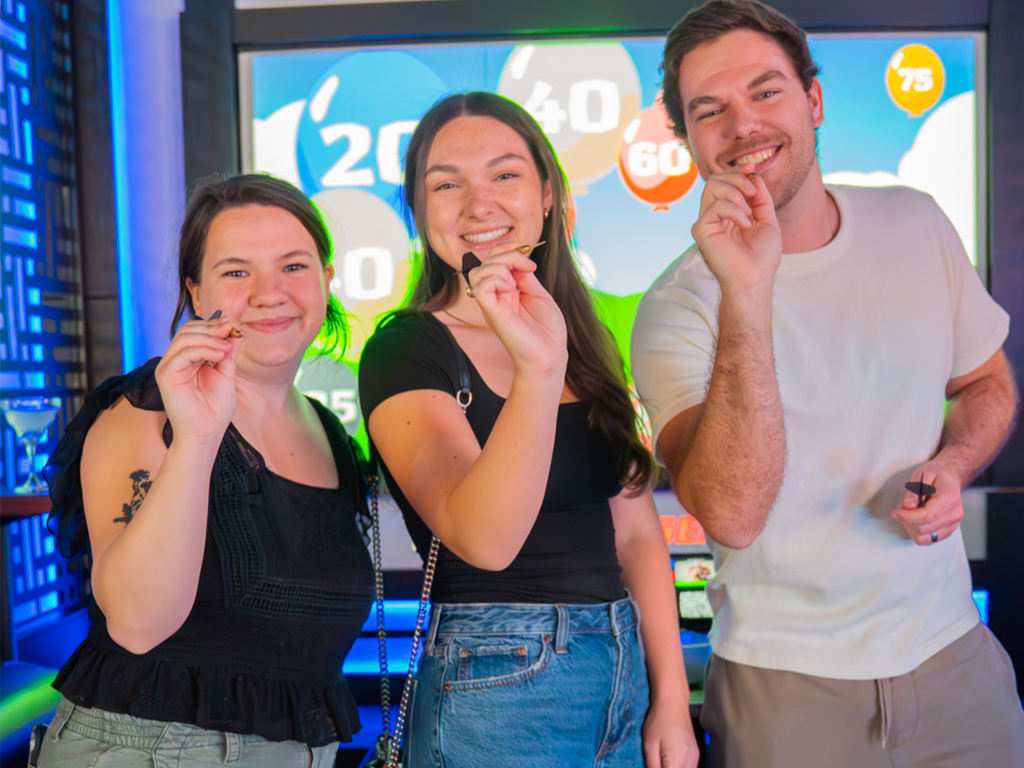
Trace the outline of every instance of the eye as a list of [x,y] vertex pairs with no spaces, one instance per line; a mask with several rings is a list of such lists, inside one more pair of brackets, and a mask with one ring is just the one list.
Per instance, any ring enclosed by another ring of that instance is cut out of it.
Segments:
[[284,269],[287,272],[295,272],[303,270],[308,269],[308,265],[304,263],[293,263],[285,266]]
[[704,112],[697,116],[696,120],[699,121],[715,116],[721,112],[720,108]]
[[764,91],[759,93],[755,96],[755,100],[759,100],[769,98],[779,93],[779,91]]
[[438,192],[456,188],[454,182],[441,182],[433,187],[433,191]]
[[512,171],[506,171],[497,175],[496,180],[510,180],[518,178],[519,174]]
[[223,274],[224,277],[243,277],[247,276],[247,272],[243,270],[231,270],[224,273]]

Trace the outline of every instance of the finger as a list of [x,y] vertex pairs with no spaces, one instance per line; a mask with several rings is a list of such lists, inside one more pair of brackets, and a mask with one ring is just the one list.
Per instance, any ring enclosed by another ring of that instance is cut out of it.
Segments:
[[756,166],[751,164],[745,166],[737,167],[721,173],[712,175],[708,180],[705,186],[705,191],[715,195],[722,194],[730,187],[739,191],[746,197],[752,196],[757,192],[752,172]]
[[530,296],[551,298],[549,293],[544,287],[537,276],[533,273],[516,270],[512,275],[516,282],[517,287],[521,294]]
[[756,193],[748,200],[751,208],[753,217],[758,223],[769,224],[775,224],[777,220],[774,202],[763,179],[759,176],[756,176],[751,180],[756,189]]
[[229,341],[230,348],[223,358],[215,365],[218,371],[231,381],[234,382],[238,355],[242,346],[245,342],[245,338],[234,338]]
[[743,229],[748,229],[753,225],[752,210],[745,200],[738,204],[731,200],[723,198],[715,201],[698,219],[695,228],[709,234],[713,234],[725,230],[724,225],[729,222]]
[[660,741],[656,740],[649,741],[645,740],[643,746],[645,768],[662,768],[661,750]]
[[699,216],[703,216],[714,203],[720,200],[728,200],[741,207],[750,208],[749,200],[754,197],[757,191],[755,184],[743,176],[737,175],[731,180],[718,179],[715,183],[708,183],[702,195]]
[[205,363],[218,364],[231,350],[232,342],[218,339],[214,337],[206,337],[185,345],[180,345],[176,348],[169,347],[161,362],[161,366],[169,373],[180,373],[191,369]]
[[231,335],[233,331],[244,334],[241,330],[236,328],[231,320],[222,317],[215,320],[211,318],[206,320],[192,320],[182,325],[175,337],[191,334],[204,335],[212,335],[222,338],[227,338]]
[[[912,537],[916,544],[920,546],[930,546],[941,542],[949,538],[959,528],[959,524],[945,525],[931,532],[926,533],[922,532],[917,535]],[[935,536],[931,536],[934,532]]]

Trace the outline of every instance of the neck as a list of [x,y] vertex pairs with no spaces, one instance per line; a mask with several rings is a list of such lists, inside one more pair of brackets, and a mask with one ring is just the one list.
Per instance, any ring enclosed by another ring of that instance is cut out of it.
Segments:
[[783,253],[803,253],[819,249],[828,244],[837,234],[840,225],[838,207],[826,190],[816,163],[807,181],[795,197],[783,209],[776,211],[782,235]]
[[287,412],[298,404],[301,396],[294,385],[295,371],[291,371],[290,378],[284,373],[278,377],[256,378],[248,377],[240,373],[236,373],[235,387],[236,391],[236,412],[240,411],[250,416]]
[[456,294],[455,301],[440,310],[448,317],[468,326],[486,328],[486,324],[481,310],[475,299],[468,296],[466,292],[467,285],[465,275],[459,275],[460,290]]

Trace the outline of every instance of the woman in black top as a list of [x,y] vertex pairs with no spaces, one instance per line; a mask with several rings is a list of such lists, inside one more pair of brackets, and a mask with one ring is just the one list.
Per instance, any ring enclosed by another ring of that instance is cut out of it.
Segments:
[[69,557],[88,545],[92,555],[93,627],[54,683],[65,697],[44,741],[40,766],[80,766],[98,759],[122,765],[203,766],[232,762],[262,766],[333,766],[338,744],[360,728],[355,704],[341,674],[342,661],[358,635],[373,595],[373,569],[356,520],[365,509],[365,493],[353,446],[334,414],[300,394],[293,384],[301,359],[326,322],[331,345],[345,341],[341,310],[327,288],[333,274],[330,238],[315,208],[299,190],[270,176],[248,175],[211,182],[192,195],[181,232],[179,254],[180,296],[172,330],[186,311],[194,318],[180,327],[163,356],[124,376],[111,378],[87,398],[47,467],[62,548]]
[[[667,550],[648,486],[653,463],[639,436],[621,360],[574,266],[567,221],[568,189],[552,148],[535,121],[519,105],[490,93],[472,93],[447,97],[424,116],[411,139],[406,158],[405,197],[421,237],[422,269],[409,309],[397,313],[368,341],[360,365],[360,398],[368,429],[419,552],[426,555],[432,531],[440,540],[430,626],[414,687],[406,765],[466,766],[694,766],[696,757]],[[472,398],[460,390],[459,358],[465,359]],[[464,272],[465,253],[482,260],[482,265]],[[642,651],[635,606],[643,613]]]

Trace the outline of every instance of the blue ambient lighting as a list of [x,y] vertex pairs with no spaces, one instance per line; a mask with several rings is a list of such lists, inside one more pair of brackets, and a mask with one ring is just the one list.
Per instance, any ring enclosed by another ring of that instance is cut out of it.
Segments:
[[126,111],[124,81],[124,66],[120,9],[120,0],[107,0],[107,12],[109,33],[108,44],[113,148],[118,266],[123,371],[127,372],[138,366],[134,314],[133,277],[131,267],[127,158]]
[[989,612],[989,592],[986,590],[973,590],[972,596],[980,614],[981,622],[986,625],[988,624]]

